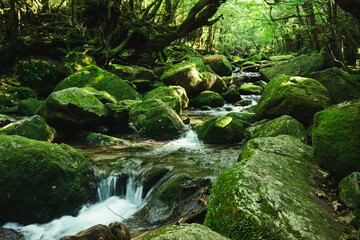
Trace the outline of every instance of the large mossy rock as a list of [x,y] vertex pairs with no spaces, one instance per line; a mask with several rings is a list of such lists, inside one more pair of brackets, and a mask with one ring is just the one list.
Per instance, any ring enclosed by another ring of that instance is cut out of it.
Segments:
[[203,92],[202,92],[196,97],[191,100],[191,105],[199,108],[204,106],[217,107],[222,107],[224,104],[224,99],[220,94],[210,91],[205,91]]
[[108,112],[103,103],[94,96],[86,91],[79,88],[68,88],[60,91],[54,92],[46,99],[38,109],[37,114],[44,118],[52,125],[56,128],[58,127],[63,128],[69,127],[67,124],[88,127],[97,124],[100,119],[107,116]]
[[360,100],[353,100],[355,101],[346,102],[330,107],[316,114],[314,118],[314,123],[312,133],[312,139],[314,155],[314,158],[320,166],[330,171],[338,177],[344,177],[355,171],[360,171],[360,120]]
[[201,211],[206,209],[206,206],[199,201],[199,198],[206,198],[206,190],[212,182],[209,177],[200,177],[196,174],[183,173],[181,170],[177,173],[168,173],[169,169],[158,168],[153,170],[155,170],[156,174],[163,173],[163,175],[156,177],[153,175],[154,179],[161,179],[157,188],[150,196],[145,206],[137,213],[136,212],[137,221],[141,220],[144,224],[152,226],[161,224],[175,220],[180,216],[190,212],[188,211],[196,210]]
[[115,75],[109,72],[105,71],[98,67],[93,65],[84,68],[72,74],[63,80],[55,87],[54,91],[62,90],[67,88],[76,87],[80,88],[85,87],[91,87],[99,91],[106,91],[112,96],[116,98],[116,100],[133,99],[133,100],[140,99],[140,95],[132,88],[121,79]]
[[215,55],[213,56],[209,56],[205,58],[210,61],[209,64],[210,66],[213,71],[220,76],[231,76],[232,74],[232,69],[231,65],[229,61],[225,56],[221,55]]
[[338,188],[339,190],[339,197],[342,202],[348,207],[355,209],[360,207],[360,173],[358,172],[354,172],[340,181]]
[[318,167],[314,164],[312,159],[311,148],[295,138],[287,135],[276,136],[278,137],[258,138],[248,141],[240,155],[238,164],[218,175],[212,189],[206,217],[204,225],[221,234],[232,239],[271,239],[275,240],[290,239],[338,239],[341,233],[342,227],[334,218],[331,213],[331,209],[326,202],[316,195],[317,189],[314,177],[318,172]]
[[311,78],[297,77],[292,77],[284,75],[280,75],[269,83],[266,87],[260,99],[256,108],[256,114],[259,119],[267,118],[271,119],[285,115],[289,115],[291,116],[300,122],[305,126],[309,126],[313,119],[315,113],[322,110],[330,105],[330,102],[328,90],[317,81]]
[[344,101],[353,99],[360,98],[360,83],[355,80],[355,78],[341,69],[337,68],[330,68],[325,70],[317,72],[311,74],[311,77],[315,79],[328,89],[330,96],[332,104],[337,104]]
[[303,143],[307,143],[307,135],[306,130],[302,124],[290,116],[285,115],[280,117],[263,124],[257,124],[254,126],[245,129],[245,136],[250,139],[261,137],[274,137],[280,135],[289,135],[297,138],[303,142]]
[[183,226],[179,226],[175,225],[163,227],[157,230],[152,232],[144,237],[143,240],[173,240],[177,239],[186,240],[226,240],[229,238],[224,237],[217,233],[204,226],[199,224],[194,223],[192,224]]
[[144,97],[145,100],[154,99],[158,99],[167,104],[170,108],[174,110],[175,112],[180,113],[182,109],[188,107],[189,100],[186,93],[185,89],[179,86],[171,86],[167,87],[159,87],[147,93]]
[[60,81],[66,77],[66,71],[65,67],[52,59],[52,58],[31,56],[31,57],[20,60],[15,64],[15,69],[18,81],[20,82],[22,86],[30,87],[35,90],[40,97],[47,97],[51,93],[54,88]]
[[41,104],[42,103],[40,100],[33,98],[29,98],[20,101],[18,107],[18,113],[22,115],[28,116],[32,116],[34,115]]
[[263,76],[265,80],[269,82],[278,76],[278,75],[283,74],[290,76],[296,76],[309,77],[312,72],[320,71],[324,68],[325,64],[325,57],[321,54],[317,53],[309,56],[307,55],[303,55],[293,58],[288,61],[284,61],[279,63],[272,67],[268,68],[264,68],[259,71]]
[[263,91],[263,87],[257,85],[251,84],[242,84],[239,88],[239,93],[243,95],[261,95],[262,91]]
[[208,90],[213,86],[219,77],[218,75],[206,71],[206,68],[203,62],[200,58],[193,58],[188,61],[180,63],[174,65],[162,75],[160,79],[167,85],[178,85],[184,88],[189,96],[193,96],[203,91]]
[[209,120],[203,123],[198,132],[199,139],[207,143],[216,144],[228,143],[239,142],[244,138],[244,132],[245,128],[249,127],[250,124],[242,120],[228,116],[222,117],[216,117]]
[[229,103],[233,103],[237,102],[241,100],[241,95],[239,93],[236,89],[232,88],[233,89],[230,89],[226,92],[223,94],[224,101],[225,100]]
[[31,139],[43,141],[49,141],[49,142],[53,141],[53,140],[55,136],[55,130],[47,124],[47,122],[41,117],[37,115],[34,116],[20,121],[14,122],[0,129],[0,135],[16,135],[25,137]]
[[57,145],[46,142],[33,140],[18,136],[8,136],[0,135],[0,205],[2,210],[0,212],[0,224],[10,221],[23,223],[46,222],[56,217],[59,217],[65,214],[73,214],[76,209],[86,202],[94,200],[96,193],[96,187],[92,167],[84,156],[78,151],[67,145],[63,144]]
[[144,67],[139,66],[135,65],[130,65],[128,66],[116,64],[113,64],[109,66],[109,71],[113,73],[119,77],[123,79],[130,80],[143,79],[152,81],[155,75],[153,71]]
[[161,101],[157,99],[152,99],[140,103],[134,106],[130,111],[130,120],[134,125],[141,137],[142,136],[162,140],[167,140],[175,138],[181,135],[185,130],[185,126],[180,118],[175,111],[174,111],[167,105]]

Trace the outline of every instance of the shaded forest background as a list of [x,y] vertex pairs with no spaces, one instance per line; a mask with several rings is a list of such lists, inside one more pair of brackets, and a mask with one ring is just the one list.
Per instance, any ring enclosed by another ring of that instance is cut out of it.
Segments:
[[335,1],[331,0],[304,1],[296,0],[200,0],[33,0],[0,0],[1,19],[0,38],[0,61],[2,69],[9,66],[19,57],[34,55],[57,57],[64,57],[75,48],[94,57],[100,66],[105,66],[112,62],[157,64],[170,62],[169,53],[174,43],[193,48],[205,53],[220,52],[227,55],[248,56],[261,52],[268,54],[282,54],[287,53],[298,54],[309,53],[313,51],[325,51],[332,55],[333,60],[346,69],[348,65],[355,65],[359,55],[360,34],[359,17],[360,2],[356,0]]

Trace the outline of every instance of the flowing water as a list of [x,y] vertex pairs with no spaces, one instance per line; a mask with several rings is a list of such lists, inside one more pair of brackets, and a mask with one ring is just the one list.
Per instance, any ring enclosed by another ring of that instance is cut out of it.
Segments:
[[98,196],[99,202],[91,205],[87,205],[82,207],[77,216],[69,216],[67,215],[45,224],[33,224],[25,226],[15,223],[8,223],[3,226],[6,228],[10,228],[20,232],[25,235],[25,239],[34,240],[43,240],[58,239],[70,235],[74,235],[78,232],[99,224],[107,225],[115,221],[122,222],[130,217],[139,210],[143,206],[144,200],[142,197],[142,185],[137,181],[135,177],[130,177],[126,184],[126,192],[125,197],[115,196],[116,188],[118,188],[118,177],[113,175],[99,181]]
[[[83,206],[76,216],[64,216],[45,224],[34,224],[23,226],[17,223],[7,223],[2,227],[11,228],[24,234],[26,240],[41,240],[58,239],[65,236],[72,235],[98,224],[107,225],[115,221],[122,222],[132,219],[134,214],[144,207],[151,195],[156,189],[148,191],[145,198],[139,175],[155,166],[169,169],[170,175],[179,174],[187,174],[193,178],[200,177],[214,179],[219,173],[236,164],[239,153],[242,147],[242,143],[236,143],[229,145],[214,145],[204,144],[193,130],[188,130],[178,139],[167,142],[158,142],[140,138],[135,135],[125,135],[125,139],[132,143],[128,146],[110,146],[79,144],[69,144],[81,151],[93,164],[97,168],[103,171],[95,171],[99,186],[97,192],[98,203]],[[194,124],[197,120],[202,121],[214,116],[222,116],[232,111],[239,112],[246,112],[247,107],[239,107],[227,104],[223,107],[206,111],[196,110],[185,110],[182,117],[189,117]],[[115,175],[106,176],[106,172],[122,173],[128,176],[126,184],[119,182],[119,177]],[[251,106],[257,103],[259,95],[241,96],[251,101]]]

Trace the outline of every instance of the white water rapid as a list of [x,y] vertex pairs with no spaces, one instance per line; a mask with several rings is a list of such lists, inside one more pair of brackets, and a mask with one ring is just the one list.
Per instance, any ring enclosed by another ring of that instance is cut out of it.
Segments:
[[98,195],[99,202],[91,205],[83,206],[76,217],[66,215],[60,218],[45,224],[34,224],[23,226],[17,223],[7,223],[2,227],[13,229],[24,234],[26,240],[56,240],[69,235],[73,235],[80,231],[84,230],[98,224],[107,225],[115,221],[121,222],[125,219],[129,218],[143,206],[142,192],[143,188],[141,184],[133,177],[129,178],[126,185],[126,193],[124,197],[115,196],[118,178],[115,176],[110,176],[103,179],[99,182]]

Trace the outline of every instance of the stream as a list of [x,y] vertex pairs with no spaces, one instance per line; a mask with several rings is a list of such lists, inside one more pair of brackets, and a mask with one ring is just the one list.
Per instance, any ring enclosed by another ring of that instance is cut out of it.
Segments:
[[[177,174],[186,174],[194,178],[204,178],[214,180],[219,173],[235,164],[244,143],[240,142],[229,145],[212,145],[201,142],[194,131],[189,129],[178,139],[167,142],[159,142],[141,138],[135,134],[118,136],[131,142],[130,146],[115,146],[91,145],[84,143],[67,143],[80,151],[94,164],[96,178],[98,179],[97,202],[93,204],[84,205],[75,216],[66,215],[45,224],[34,224],[23,226],[17,223],[6,223],[3,227],[13,229],[24,234],[26,240],[42,240],[57,239],[74,234],[98,224],[107,225],[115,221],[123,223],[131,230],[142,228],[131,224],[137,220],[126,222],[132,219],[134,215],[146,205],[151,195],[155,193],[160,184],[170,179]],[[260,97],[255,95],[246,95],[243,99],[251,100],[251,104],[245,107],[226,104],[222,107],[210,110],[187,109],[182,112],[182,118],[190,118],[192,122],[203,121],[215,116],[223,116],[230,112],[246,112],[246,108],[256,104]],[[150,189],[145,190],[142,184],[142,174],[155,166],[167,169],[162,179]]]

